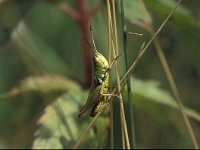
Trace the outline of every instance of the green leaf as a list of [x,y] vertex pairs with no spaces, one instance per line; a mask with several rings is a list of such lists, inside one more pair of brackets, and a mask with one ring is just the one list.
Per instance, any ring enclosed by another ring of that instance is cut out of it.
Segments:
[[[86,95],[81,92],[84,92],[80,90],[77,92],[73,92],[73,91],[66,93],[61,96],[52,104],[46,107],[45,111],[41,118],[39,119],[38,124],[39,122],[39,127],[35,135],[35,139],[33,144],[33,148],[54,148],[58,149],[65,148],[72,148],[76,140],[87,126],[91,119],[85,118],[81,120],[78,117],[78,113],[80,109],[79,105],[83,99],[86,99]],[[98,148],[102,147],[103,143],[105,143],[107,129],[109,122],[107,117],[100,116],[97,121],[95,126],[91,129],[89,131],[79,147],[82,148]]]
[[128,14],[128,16],[133,18],[134,19],[143,19],[142,13],[141,12],[138,6],[138,2],[136,1],[124,0],[125,4],[124,6],[125,8],[126,14]]
[[[137,101],[137,103],[142,104],[140,100],[148,101],[161,104],[167,106],[171,107],[172,108],[179,109],[178,105],[177,105],[176,101],[170,94],[170,93],[164,90],[159,87],[159,83],[157,81],[153,80],[149,80],[145,81],[134,78],[132,78],[131,82],[133,89],[134,89],[132,95],[133,93],[133,102]],[[184,110],[188,116],[198,121],[200,121],[200,114],[194,110],[188,107],[185,107]]]
[[[85,78],[84,75],[84,67],[83,62],[85,61],[82,46],[82,38],[81,33],[79,26],[76,21],[73,20],[70,16],[65,14],[64,12],[60,10],[57,4],[62,1],[55,1],[57,3],[52,3],[53,1],[36,1],[25,15],[23,20],[33,35],[32,40],[34,40],[35,47],[37,47],[37,53],[40,57],[48,71],[64,74],[82,83],[84,83]],[[72,6],[76,7],[76,3],[72,0],[66,2]],[[77,41],[75,45],[73,41]],[[23,36],[26,37],[26,34]]]
[[[199,43],[200,38],[199,33],[200,35],[200,23],[190,14],[192,14],[189,10],[188,8],[187,10],[182,6],[180,4],[178,8],[172,17],[168,22],[166,26],[170,32],[173,38],[176,42],[174,45],[176,50],[175,52],[175,56],[178,55],[180,60],[180,57],[183,62],[187,62],[186,65],[191,64],[197,68],[199,73],[200,54],[199,47],[198,41]],[[175,5],[175,1],[159,0],[154,0],[153,2],[151,1],[145,1],[145,3],[149,11],[152,15],[153,20],[155,25],[157,24],[161,24],[161,23],[166,17]],[[178,68],[184,64],[180,63],[182,64],[176,68]],[[177,58],[174,59],[177,60]],[[185,67],[184,70],[185,72]]]
[[74,90],[75,91],[80,89],[79,85],[70,79],[68,79],[68,78],[56,75],[46,75],[42,76],[32,76],[25,79],[21,81],[21,83],[10,91],[8,93],[0,94],[0,99],[2,99],[10,97],[15,96],[21,93],[25,93],[30,91],[43,92],[47,93],[48,92],[57,91],[61,91],[65,92],[70,90]]
[[134,23],[140,21],[138,22],[151,23],[151,19],[150,16],[144,15],[144,11],[146,11],[146,9],[145,9],[143,1],[133,0],[124,0],[125,13],[125,17],[131,22]]
[[11,38],[14,45],[15,45],[18,50],[19,55],[20,55],[27,67],[30,71],[34,70],[35,72],[38,71],[38,68],[40,69],[39,71],[45,71],[47,70],[51,72],[64,73],[66,72],[70,73],[69,68],[64,61],[52,47],[51,47],[42,39],[29,29],[26,25],[24,21],[20,21],[20,22],[15,29],[12,34]]

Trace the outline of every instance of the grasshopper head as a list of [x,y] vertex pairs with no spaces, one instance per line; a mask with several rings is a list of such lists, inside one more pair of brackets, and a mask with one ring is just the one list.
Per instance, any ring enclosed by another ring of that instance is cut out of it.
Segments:
[[94,61],[94,74],[97,80],[98,80],[98,84],[102,84],[102,82],[104,82],[107,77],[108,79],[108,75],[109,76],[107,71],[108,71],[109,66],[108,62],[104,56],[98,52],[96,51],[94,54],[94,59],[93,57]]
[[104,56],[98,52],[97,51],[94,55],[94,59],[95,67],[98,67],[99,69],[103,69],[102,71],[104,72],[103,70],[106,70],[109,68],[108,62]]

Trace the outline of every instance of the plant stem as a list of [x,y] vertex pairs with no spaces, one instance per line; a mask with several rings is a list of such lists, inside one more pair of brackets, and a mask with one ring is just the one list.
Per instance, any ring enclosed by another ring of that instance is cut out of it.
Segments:
[[[107,2],[107,20],[108,36],[108,43],[109,49],[108,47],[109,51],[109,64],[111,63],[112,57],[111,42],[111,34],[110,19],[111,18],[110,15],[109,4],[109,0],[105,1]],[[114,147],[114,127],[113,120],[114,122],[113,117],[113,104],[111,101],[111,110],[110,114],[111,113],[110,117],[111,121],[111,149],[115,148]],[[109,85],[111,88],[112,79],[112,75],[110,71],[109,83],[111,84]]]
[[[126,121],[124,110],[124,107],[123,100],[121,92],[120,93],[119,91],[120,103],[120,113],[122,129],[122,135],[123,133],[122,137],[124,141],[124,137],[125,139],[126,145],[129,150],[130,148],[130,144],[129,139],[127,126]],[[115,29],[112,35],[111,41],[112,45],[112,49],[114,58],[119,55],[118,52],[118,46],[116,25],[116,18],[113,18],[114,22],[114,27],[115,25],[114,29]],[[115,69],[116,73],[117,85],[118,91],[122,90],[121,89],[120,81],[119,68],[119,59],[117,59],[117,61],[115,63]],[[115,7],[113,7],[114,11],[113,12],[113,17],[115,17]],[[110,23],[111,29],[113,29],[112,22]],[[110,12],[110,17],[111,15],[111,10]],[[112,20],[111,18],[110,20]]]
[[[81,29],[81,32],[84,38],[85,38],[89,41],[90,37],[89,24],[90,17],[88,13],[85,9],[84,7],[85,1],[86,0],[77,0],[78,9],[79,13],[79,21]],[[85,88],[90,87],[92,79],[91,75],[92,73],[92,54],[90,48],[88,44],[86,44],[84,40],[82,40],[83,44],[84,53],[85,63]]]
[[[133,109],[131,93],[131,87],[130,76],[127,80],[127,87],[128,99],[129,111],[130,119],[129,117],[130,123],[130,133],[131,131],[130,137],[132,144],[132,146],[133,150],[136,146],[135,138],[135,134],[134,122]],[[121,11],[122,23],[123,36],[123,40],[124,52],[125,56],[126,72],[128,69],[128,63],[127,52],[128,54],[127,47],[127,33],[125,21],[124,16],[124,0],[120,0]]]
[[79,138],[77,140],[72,148],[73,149],[77,149],[79,146],[81,142],[87,134],[87,133],[92,126],[93,126],[95,122],[98,118],[98,117],[101,113],[101,112],[107,108],[109,104],[105,105],[102,109],[102,110],[99,111],[89,124],[85,130],[84,128],[84,130],[81,134]]
[[[122,99],[122,96],[121,91],[119,94],[119,96],[121,101],[120,102],[120,112],[121,124],[122,140],[123,149],[125,149],[125,143],[123,142],[126,142],[126,145],[129,150],[130,148],[130,146],[128,132],[127,128],[125,115],[124,111],[124,107]],[[108,16],[108,21],[109,25],[108,23],[110,30],[109,30],[111,33],[109,34],[111,35],[110,40],[112,45],[111,46],[114,58],[116,58],[117,55],[118,57],[118,49],[115,49],[119,47],[118,46],[117,39],[116,41],[114,40],[118,38],[116,37],[117,33],[115,33],[116,29],[114,32],[111,32],[112,31],[113,28],[112,23],[112,19],[111,15],[110,4],[109,0],[107,0]],[[117,84],[118,91],[120,91],[120,89],[121,89],[119,73],[119,61],[118,59],[115,63],[115,70],[116,74]],[[114,22],[115,22],[114,24],[116,25],[116,20],[114,17]],[[114,10],[113,14],[115,12]],[[115,14],[114,15],[115,17]]]
[[[188,131],[188,133],[191,139],[195,149],[199,149],[199,147],[193,130],[191,124],[187,115],[184,110],[184,106],[182,102],[181,98],[176,85],[174,80],[170,69],[164,54],[158,39],[157,36],[154,41],[153,41],[160,61],[164,71],[167,79],[168,81],[174,96],[176,100],[179,107],[179,109],[183,117],[185,124],[186,127]],[[153,27],[150,33],[153,34],[154,34],[154,32]]]
[[[81,29],[81,33],[82,37],[86,39],[88,41],[90,41],[90,33],[89,29],[90,19],[91,15],[97,11],[99,7],[99,5],[97,8],[97,6],[92,9],[92,11],[87,11],[84,6],[85,6],[85,0],[76,0],[77,6],[77,10],[71,7],[68,3],[64,2],[60,3],[59,6],[60,9],[65,12],[65,14],[71,17],[78,23],[79,23]],[[84,59],[85,77],[85,82],[84,87],[86,88],[90,87],[92,79],[91,72],[92,74],[92,53],[90,48],[88,44],[83,40],[82,41],[83,48],[84,54]]]

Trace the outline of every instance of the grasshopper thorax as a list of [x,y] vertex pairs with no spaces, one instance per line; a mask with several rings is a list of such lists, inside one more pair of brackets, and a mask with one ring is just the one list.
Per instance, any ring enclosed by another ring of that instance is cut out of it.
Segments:
[[94,74],[97,78],[99,82],[99,84],[103,84],[101,83],[104,82],[106,77],[108,76],[108,72],[107,72],[109,68],[109,66],[108,62],[104,56],[98,52],[95,52],[94,55],[94,59],[93,57],[94,61]]

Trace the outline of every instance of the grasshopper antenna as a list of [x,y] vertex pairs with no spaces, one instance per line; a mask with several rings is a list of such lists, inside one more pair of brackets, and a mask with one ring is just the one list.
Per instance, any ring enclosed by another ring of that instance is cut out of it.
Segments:
[[92,49],[93,51],[93,48],[92,48],[90,43],[89,42],[86,38],[87,37],[83,37],[84,41],[87,43],[91,50]]
[[92,29],[91,25],[90,24],[90,29],[92,42],[94,47],[93,51],[96,52],[97,52],[96,46],[94,41]]

